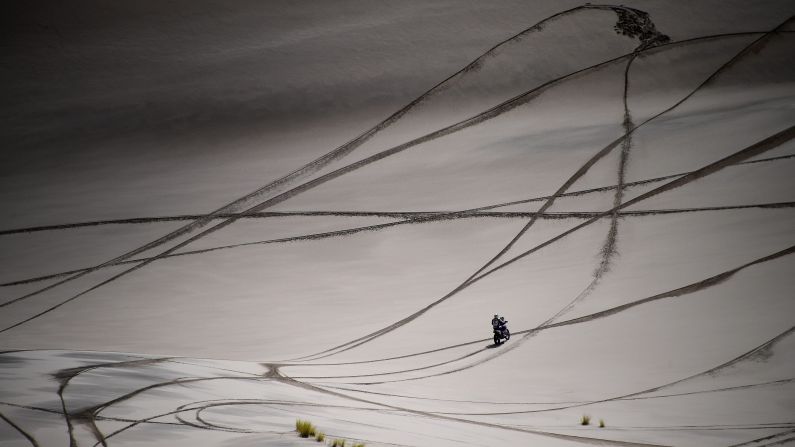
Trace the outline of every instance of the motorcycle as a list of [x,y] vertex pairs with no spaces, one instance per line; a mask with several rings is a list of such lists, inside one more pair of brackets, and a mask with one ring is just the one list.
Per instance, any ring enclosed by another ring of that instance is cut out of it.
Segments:
[[493,339],[495,345],[500,345],[503,339],[507,342],[510,338],[510,332],[506,326],[501,327],[503,328],[493,328]]

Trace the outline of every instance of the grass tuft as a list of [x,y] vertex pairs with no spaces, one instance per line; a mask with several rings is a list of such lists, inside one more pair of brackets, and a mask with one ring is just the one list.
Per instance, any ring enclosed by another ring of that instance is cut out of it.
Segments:
[[307,438],[312,437],[316,435],[316,428],[312,425],[310,421],[298,419],[296,422],[296,431],[298,432],[299,436],[303,438]]
[[604,428],[605,427],[605,423],[603,419],[600,419],[599,422],[599,426],[600,428]]
[[590,425],[590,421],[591,419],[590,415],[589,415],[586,414],[581,417],[580,424],[584,426]]
[[[324,442],[326,438],[325,434],[321,432],[308,420],[297,419],[295,423],[295,429],[301,438],[308,438],[312,437],[319,443]],[[346,447],[347,441],[339,438],[334,440],[327,446],[332,447]],[[366,447],[365,443],[357,443],[352,445],[352,447]]]

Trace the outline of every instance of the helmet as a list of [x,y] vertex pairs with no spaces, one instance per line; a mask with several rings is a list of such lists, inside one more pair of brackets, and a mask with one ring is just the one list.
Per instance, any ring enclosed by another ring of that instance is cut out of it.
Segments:
[[505,318],[504,317],[500,317],[501,322],[502,321],[505,321]]
[[494,318],[499,318],[498,314],[496,314],[495,313]]

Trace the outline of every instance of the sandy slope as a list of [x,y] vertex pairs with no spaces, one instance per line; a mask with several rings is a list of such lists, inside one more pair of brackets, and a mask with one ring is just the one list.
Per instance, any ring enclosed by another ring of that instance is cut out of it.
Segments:
[[[96,30],[126,55],[153,68],[150,79],[105,63],[105,48],[66,26],[64,43],[83,50],[91,77],[72,73],[24,106],[3,133],[17,144],[0,192],[8,207],[0,233],[0,442],[4,445],[317,445],[292,433],[295,418],[308,418],[329,435],[378,446],[547,445],[773,446],[795,441],[793,355],[795,216],[795,81],[791,6],[786,3],[676,5],[640,1],[634,7],[548,3],[481,10],[485,21],[512,27],[500,33],[463,13],[466,5],[428,4],[423,15],[397,6],[380,12],[346,2],[356,20],[344,21],[320,8],[289,7],[258,45],[248,35],[230,34],[213,48],[201,37],[174,41],[153,53],[117,36],[113,26]],[[307,71],[260,91],[252,73],[272,74],[255,52],[289,72],[308,59]],[[130,119],[129,101],[137,94],[152,97],[152,121],[127,128],[101,124]],[[396,58],[380,73],[356,51],[330,60],[327,47],[349,48],[355,41],[370,56],[393,50]],[[84,98],[63,92],[102,72],[129,89],[117,92],[95,83]],[[514,335],[506,345],[494,346],[487,321],[496,312],[508,317]],[[222,33],[199,5],[193,18],[164,14],[163,19]],[[247,4],[220,16],[246,30],[262,12]],[[37,161],[30,153],[59,154],[52,141],[78,147],[71,162]],[[207,51],[176,68],[169,55],[197,45]],[[17,84],[20,93],[45,78],[46,67]],[[70,118],[41,124],[54,109],[74,111]],[[454,55],[438,66],[416,68],[439,56],[440,47]],[[216,97],[238,106],[202,114]],[[218,64],[234,68],[226,78],[206,69]],[[247,110],[264,119],[261,128],[240,116]],[[121,30],[153,11],[135,10]],[[146,29],[130,35],[157,41],[159,33]],[[190,89],[210,96],[190,106]],[[102,117],[78,112],[85,108],[108,112]],[[591,426],[577,424],[584,413],[593,416]],[[522,11],[534,18],[528,23],[513,16]],[[108,20],[120,11],[93,12]],[[153,78],[175,88],[168,95]]]

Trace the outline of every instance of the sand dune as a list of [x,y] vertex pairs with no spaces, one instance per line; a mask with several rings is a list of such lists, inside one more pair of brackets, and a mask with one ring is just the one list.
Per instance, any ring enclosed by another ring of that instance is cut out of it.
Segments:
[[[285,446],[318,445],[295,434],[295,419],[309,419],[328,436],[375,446],[545,445],[686,446],[772,446],[795,442],[793,321],[795,98],[793,12],[787,1],[743,6],[709,1],[687,6],[638,1],[625,5],[546,2],[493,6],[434,3],[378,9],[344,1],[345,14],[299,5],[264,11],[259,4],[194,5],[194,16],[157,9],[82,5],[96,25],[80,31],[66,15],[49,26],[12,25],[12,59],[19,62],[54,53],[49,38],[59,36],[62,53],[10,72],[17,92],[30,92],[51,79],[53,60],[85,60],[85,74],[73,70],[26,102],[11,94],[4,137],[11,142],[0,190],[7,212],[0,226],[0,440],[3,445],[186,445]],[[507,316],[513,337],[495,346],[488,323],[494,313]],[[172,28],[141,27],[156,10]],[[270,23],[274,30],[241,33],[257,23]],[[387,48],[395,57],[386,66],[379,56]],[[152,104],[135,111],[135,95]],[[113,50],[130,58],[114,66]],[[518,24],[499,32],[489,23]],[[85,82],[84,97],[71,90]],[[190,27],[212,33],[194,37]],[[128,90],[113,91],[113,78]]]

